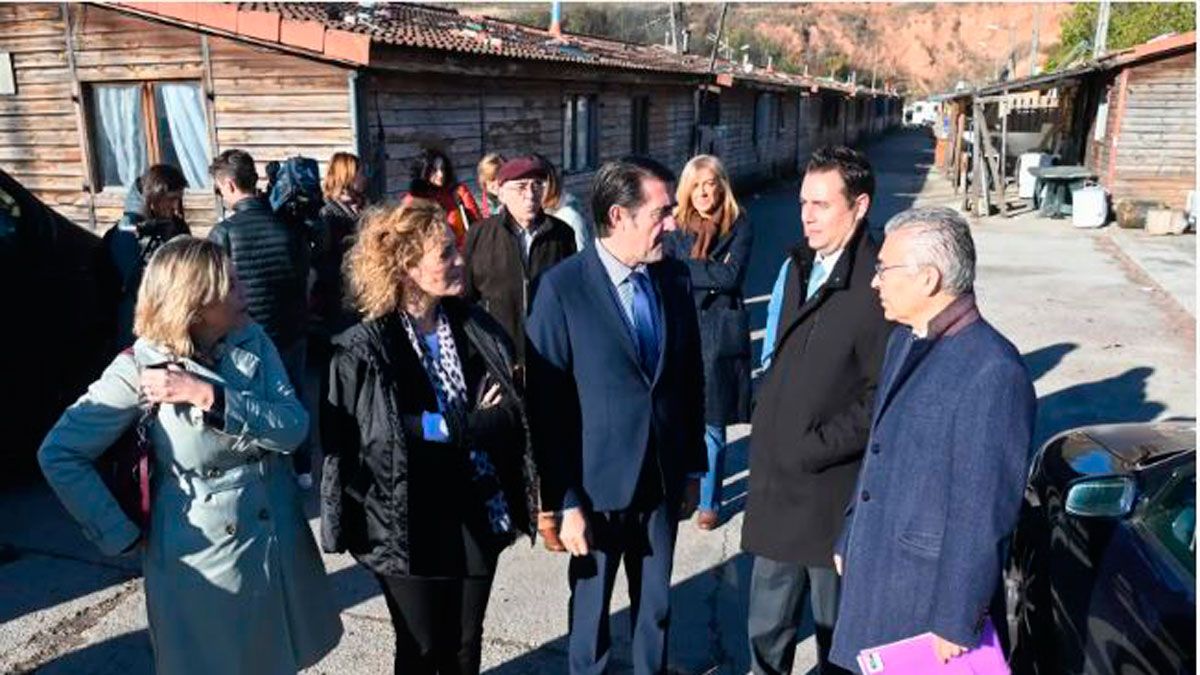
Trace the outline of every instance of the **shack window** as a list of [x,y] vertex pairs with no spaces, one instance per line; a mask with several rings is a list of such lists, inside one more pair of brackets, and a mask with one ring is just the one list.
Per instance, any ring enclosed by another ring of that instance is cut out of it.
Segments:
[[705,89],[699,89],[696,103],[698,110],[698,124],[702,126],[716,126],[720,124],[720,100],[719,93]]
[[563,132],[562,165],[564,172],[578,172],[593,169],[597,165],[598,147],[598,113],[595,95],[568,95],[563,100]]
[[649,116],[650,100],[648,96],[637,96],[632,98],[631,104],[631,153],[639,155],[649,155]]
[[835,96],[823,96],[821,99],[821,125],[824,127],[830,127],[837,126],[839,123],[841,104],[841,99]]
[[755,144],[769,137],[767,132],[773,127],[772,121],[774,117],[776,105],[775,104],[776,98],[774,94],[762,92],[757,94],[755,102],[755,114],[753,120],[752,139]]
[[207,170],[210,160],[207,124],[199,82],[145,82],[128,84],[91,84],[88,91],[88,109],[97,187],[129,187],[152,164],[163,163],[176,166],[184,175],[190,188],[205,188],[211,185]]

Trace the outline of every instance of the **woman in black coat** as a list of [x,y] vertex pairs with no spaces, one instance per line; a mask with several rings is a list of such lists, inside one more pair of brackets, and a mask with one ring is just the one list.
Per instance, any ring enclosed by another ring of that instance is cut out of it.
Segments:
[[314,328],[324,349],[331,337],[353,325],[357,318],[352,308],[348,307],[344,297],[343,261],[354,240],[360,218],[366,206],[366,178],[358,157],[350,153],[339,152],[332,155],[322,186],[325,202],[319,212],[320,230],[315,242],[313,256],[315,279],[310,292],[310,306],[316,319]]
[[677,191],[676,219],[679,227],[665,237],[664,250],[670,256],[686,261],[690,270],[700,327],[705,379],[706,417],[706,443],[708,451],[708,471],[702,480],[697,525],[704,530],[712,530],[719,522],[727,425],[750,421],[751,354],[748,313],[745,307],[742,286],[749,264],[753,233],[748,219],[733,196],[728,176],[719,159],[709,155],[700,155],[690,160],[683,170]]
[[536,516],[533,464],[524,409],[513,379],[509,342],[503,330],[484,311],[461,301],[465,267],[443,210],[433,202],[415,198],[401,206],[367,216],[350,255],[350,287],[365,320],[335,338],[330,373],[330,391],[323,413],[323,445],[327,452],[322,483],[322,545],[328,551],[347,551],[376,575],[384,593],[396,632],[396,674],[479,673],[483,621],[499,553],[523,532],[532,538]]

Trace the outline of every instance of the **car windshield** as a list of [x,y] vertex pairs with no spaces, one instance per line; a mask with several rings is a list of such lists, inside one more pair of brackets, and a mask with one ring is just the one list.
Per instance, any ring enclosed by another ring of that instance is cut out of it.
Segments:
[[1195,570],[1196,485],[1194,466],[1180,470],[1163,489],[1147,504],[1143,519],[1146,528],[1193,577]]

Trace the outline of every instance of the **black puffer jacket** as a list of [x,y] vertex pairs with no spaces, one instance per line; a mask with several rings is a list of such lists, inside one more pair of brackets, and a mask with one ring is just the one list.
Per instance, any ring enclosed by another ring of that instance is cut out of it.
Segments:
[[[481,309],[453,298],[441,301],[451,325],[473,408],[466,416],[464,429],[451,429],[450,444],[428,442],[403,418],[438,409],[435,393],[397,314],[360,323],[335,338],[330,373],[330,391],[322,411],[322,440],[326,452],[321,489],[321,544],[327,552],[348,551],[374,572],[387,575],[460,576],[471,574],[468,548],[487,548],[493,555],[513,539],[491,535],[481,497],[472,488],[468,449],[486,450],[499,475],[515,530],[533,536],[536,514],[535,471],[524,404],[513,380],[509,343],[500,326]],[[501,386],[501,403],[481,410],[478,403],[493,382]]]
[[527,264],[523,258],[516,224],[505,210],[475,225],[469,230],[464,256],[466,260],[466,298],[487,310],[503,327],[514,344],[517,363],[524,364],[525,338],[525,324],[538,276],[576,252],[574,231],[564,222],[546,214],[535,230]]
[[310,256],[306,234],[301,230],[286,224],[276,217],[264,199],[247,198],[234,205],[233,214],[215,226],[209,234],[209,239],[223,246],[229,253],[244,292],[249,316],[264,328],[279,350],[283,350],[305,335],[307,324],[306,287]]

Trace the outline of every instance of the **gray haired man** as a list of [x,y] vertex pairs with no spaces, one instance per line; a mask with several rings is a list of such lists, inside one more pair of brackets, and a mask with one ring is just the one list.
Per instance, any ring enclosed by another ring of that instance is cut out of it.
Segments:
[[931,631],[937,656],[946,661],[979,644],[990,602],[1000,582],[1002,544],[1017,520],[1036,408],[1032,383],[1017,349],[981,316],[974,297],[975,250],[969,227],[957,212],[944,208],[918,208],[896,215],[885,227],[886,237],[877,259],[872,286],[878,291],[886,318],[901,324],[890,335],[876,397],[867,452],[835,552],[834,564],[842,576],[842,592],[830,660],[852,670],[858,651]]

